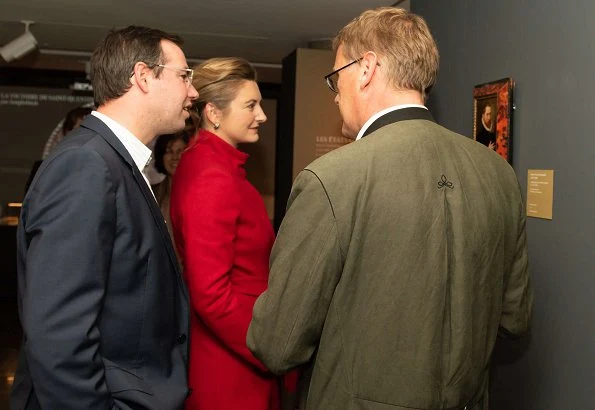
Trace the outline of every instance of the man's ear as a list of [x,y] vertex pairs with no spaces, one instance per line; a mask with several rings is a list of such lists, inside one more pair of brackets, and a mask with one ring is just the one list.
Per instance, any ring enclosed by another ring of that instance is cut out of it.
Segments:
[[146,63],[142,62],[137,62],[133,68],[133,72],[130,79],[131,83],[137,85],[144,93],[148,92],[148,81],[153,74],[152,70]]
[[362,56],[362,60],[360,64],[361,69],[361,73],[359,81],[360,83],[360,88],[362,89],[368,86],[374,75],[378,64],[379,59],[375,52],[369,51]]

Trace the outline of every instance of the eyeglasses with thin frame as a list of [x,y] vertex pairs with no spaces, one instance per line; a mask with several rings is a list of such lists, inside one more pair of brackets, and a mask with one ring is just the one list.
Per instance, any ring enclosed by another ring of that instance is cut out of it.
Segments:
[[192,69],[188,68],[181,67],[177,67],[160,64],[156,64],[155,66],[163,68],[181,71],[183,71],[182,77],[184,81],[188,87],[192,84],[193,78],[194,73]]
[[[145,63],[149,68],[160,67],[185,72],[181,76],[187,87],[189,87],[192,83],[194,73],[192,69],[183,67],[177,67],[160,64],[151,64]],[[135,74],[133,73],[135,72],[131,73],[131,77]]]
[[338,73],[342,70],[362,60],[362,58],[359,58],[347,64],[332,72],[324,77],[328,86],[333,93],[338,93],[337,83],[338,79]]

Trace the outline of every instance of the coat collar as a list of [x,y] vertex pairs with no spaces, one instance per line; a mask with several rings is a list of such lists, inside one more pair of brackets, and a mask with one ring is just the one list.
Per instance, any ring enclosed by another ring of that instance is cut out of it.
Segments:
[[424,108],[414,107],[410,107],[392,111],[376,119],[368,128],[362,136],[363,138],[375,131],[387,125],[397,122],[407,120],[427,120],[435,123],[435,121],[429,111]]
[[130,167],[135,168],[136,166],[130,154],[121,142],[109,127],[102,121],[98,118],[92,115],[87,115],[82,123],[80,127],[88,128],[101,136],[122,158]]

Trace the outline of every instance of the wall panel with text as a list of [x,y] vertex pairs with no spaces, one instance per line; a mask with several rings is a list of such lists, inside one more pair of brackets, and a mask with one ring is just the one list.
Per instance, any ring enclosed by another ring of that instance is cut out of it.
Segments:
[[335,53],[329,50],[300,49],[294,51],[283,60],[282,91],[279,120],[280,124],[277,145],[275,191],[275,228],[278,228],[285,213],[285,209],[293,180],[309,163],[333,149],[351,141],[341,134],[342,121],[337,107],[334,101],[335,95],[326,85],[324,76],[333,70]]

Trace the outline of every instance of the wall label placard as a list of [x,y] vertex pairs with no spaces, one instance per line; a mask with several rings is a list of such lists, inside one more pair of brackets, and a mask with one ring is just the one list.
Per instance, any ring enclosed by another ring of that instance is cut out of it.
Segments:
[[527,216],[551,220],[553,212],[553,197],[554,175],[554,170],[542,170],[528,169],[527,190]]

